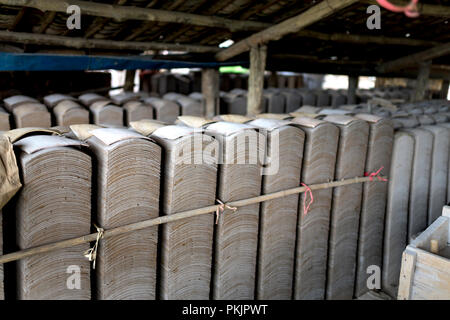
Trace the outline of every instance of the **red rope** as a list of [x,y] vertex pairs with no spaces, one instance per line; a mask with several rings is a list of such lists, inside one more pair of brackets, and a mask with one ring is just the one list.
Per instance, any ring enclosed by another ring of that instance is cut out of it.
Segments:
[[370,177],[370,181],[373,181],[373,178],[376,177],[381,181],[388,181],[387,179],[383,178],[380,176],[379,175],[381,171],[384,167],[383,165],[382,167],[375,172],[369,173],[370,172],[365,172],[364,176],[368,176]]
[[310,196],[311,199],[308,205],[306,207],[306,204],[307,196],[304,197],[303,205],[304,215],[306,215],[309,211],[310,207],[314,201],[314,196],[313,198],[312,189],[311,191],[310,187],[303,183],[300,184],[306,188],[306,190]]
[[411,0],[411,1],[408,5],[404,6],[398,6],[394,5],[387,0],[377,0],[378,4],[385,8],[385,9],[389,10],[393,12],[403,12],[407,17],[414,18],[418,17],[420,15],[417,6],[417,4],[419,0]]

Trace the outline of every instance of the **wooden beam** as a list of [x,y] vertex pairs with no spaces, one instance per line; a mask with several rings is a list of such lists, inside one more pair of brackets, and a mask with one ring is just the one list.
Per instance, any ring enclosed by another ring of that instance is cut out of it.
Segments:
[[16,32],[0,31],[0,41],[11,42],[23,44],[32,44],[39,45],[60,46],[81,49],[98,49],[121,50],[134,50],[138,51],[155,50],[162,50],[183,51],[199,53],[214,53],[220,50],[218,47],[194,45],[173,44],[169,43],[147,42],[117,41],[97,39],[90,39],[71,37],[58,36]]
[[21,8],[17,15],[16,16],[13,22],[8,28],[9,31],[13,31],[17,26],[22,19],[27,9],[28,8]]
[[202,80],[201,80],[203,99],[203,103],[205,104],[206,116],[207,118],[211,118],[215,115],[219,113],[219,71],[216,69],[202,69]]
[[[140,28],[139,28],[130,35],[124,39],[124,40],[128,41],[133,40],[140,35],[146,31],[150,29],[151,29],[154,24],[155,23],[143,23]],[[185,0],[176,0],[178,1],[173,1],[172,4],[165,8],[165,10],[170,11],[174,11],[182,5]],[[166,23],[163,23],[159,28],[160,30],[156,34],[151,36],[152,37],[147,40],[151,41],[160,37],[160,35],[167,32]],[[177,30],[180,29],[180,25],[176,25]],[[191,12],[186,12],[189,13]]]
[[311,55],[289,54],[280,54],[274,53],[276,54],[270,54],[269,58],[272,58],[281,60],[285,59],[294,60],[302,60],[302,61],[318,63],[324,64],[347,65],[366,65],[372,63],[376,63],[371,61],[363,60],[344,60],[340,59],[336,60],[326,59],[322,59],[316,56]]
[[358,76],[352,75],[350,76],[349,77],[348,87],[347,96],[347,103],[350,104],[355,104],[356,102],[356,92],[358,88],[359,78]]
[[[444,17],[450,17],[450,6],[445,5],[441,5],[425,4],[421,2],[420,1],[417,5],[419,11],[421,15],[427,16]],[[400,0],[402,1],[397,0],[392,2],[396,4],[396,5],[403,6],[407,6],[410,2],[411,1]],[[362,0],[362,3],[364,3],[368,5],[374,5],[372,4],[378,5],[377,1],[373,0]]]
[[325,41],[331,41],[347,43],[351,43],[364,44],[371,43],[383,45],[394,45],[417,46],[436,46],[441,44],[440,42],[434,41],[416,39],[395,37],[374,36],[364,35],[358,35],[335,33],[329,34],[313,31],[303,30],[295,34],[301,37],[305,37],[317,39]]
[[46,12],[39,27],[37,28],[36,32],[41,34],[45,32],[48,27],[52,22],[54,19],[56,15],[56,12]]
[[[331,74],[342,75],[354,75],[384,77],[400,77],[416,79],[418,71],[417,66],[391,71],[393,72],[382,73],[377,70],[377,61],[363,60],[341,60],[321,59],[313,56],[290,54],[272,54],[268,56],[266,69],[271,71],[278,70],[292,71],[304,73]],[[430,78],[437,79],[450,79],[450,66],[446,65],[432,65],[431,69]]]
[[263,97],[264,77],[264,73],[266,64],[267,50],[267,46],[253,46],[250,51],[250,66],[248,82],[247,109],[247,114],[252,115],[259,114],[264,112],[263,107]]
[[[84,36],[84,38],[89,38],[95,34],[103,28],[104,26],[109,20],[108,18],[95,17],[95,18],[92,23],[91,23]],[[123,5],[125,4],[127,0],[115,0],[114,3],[116,5]]]
[[75,0],[60,1],[50,0],[0,0],[0,4],[12,6],[31,7],[43,11],[52,11],[64,13],[69,5],[75,5],[79,6],[83,14],[114,19],[118,21],[133,20],[137,20],[155,22],[176,23],[226,29],[233,31],[249,31],[260,30],[271,24],[253,21],[244,21],[228,19],[220,17],[208,16],[179,12],[130,6],[112,5],[94,2]]
[[108,21],[108,20],[109,19],[105,18],[96,17],[93,22],[87,30],[84,36],[84,38],[89,38],[101,30]]
[[429,78],[431,66],[431,61],[428,61],[420,63],[419,68],[418,76],[414,93],[413,102],[420,101],[424,100],[426,92],[428,85]]
[[326,0],[319,3],[311,8],[300,14],[252,35],[249,37],[236,43],[230,47],[216,54],[216,59],[220,61],[225,61],[239,54],[249,50],[252,47],[260,45],[274,40],[278,40],[287,34],[297,32],[306,27],[322,19],[327,17],[352,4],[358,2],[358,0]]
[[450,43],[446,43],[439,46],[404,57],[391,61],[385,63],[380,66],[377,70],[380,72],[387,72],[398,69],[401,69],[408,66],[415,65],[419,64],[421,62],[434,59],[435,58],[443,56],[450,54]]

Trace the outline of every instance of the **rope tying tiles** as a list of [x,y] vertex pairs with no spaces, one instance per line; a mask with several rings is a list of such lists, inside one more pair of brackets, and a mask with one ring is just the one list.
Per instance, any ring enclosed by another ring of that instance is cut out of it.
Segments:
[[306,188],[306,190],[310,196],[311,199],[307,206],[306,205],[307,197],[304,198],[303,206],[304,210],[304,215],[306,215],[309,211],[310,207],[314,201],[314,199],[312,191],[310,187],[303,183],[300,184]]
[[219,220],[220,214],[224,212],[225,208],[234,211],[232,212],[236,212],[237,208],[238,207],[232,207],[222,202],[221,200],[217,199],[216,200],[219,204],[216,210],[216,217],[215,224],[218,224]]
[[98,226],[94,224],[94,225],[97,230],[97,236],[95,244],[92,248],[89,249],[84,252],[84,256],[90,261],[93,261],[93,268],[95,271],[97,253],[99,242],[103,237],[104,233],[104,229],[99,227]]
[[385,166],[381,166],[376,172],[368,173],[370,172],[365,172],[365,176],[370,178],[370,181],[373,181],[373,178],[376,177],[381,181],[388,181],[387,179],[379,175],[382,170],[384,167]]

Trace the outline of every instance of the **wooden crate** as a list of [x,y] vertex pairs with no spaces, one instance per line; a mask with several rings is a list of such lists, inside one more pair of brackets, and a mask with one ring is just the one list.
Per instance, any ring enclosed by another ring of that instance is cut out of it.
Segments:
[[450,248],[449,244],[450,240],[450,207],[446,206],[443,210],[443,214],[419,236],[408,245],[403,254],[398,295],[398,300],[445,300],[450,299]]

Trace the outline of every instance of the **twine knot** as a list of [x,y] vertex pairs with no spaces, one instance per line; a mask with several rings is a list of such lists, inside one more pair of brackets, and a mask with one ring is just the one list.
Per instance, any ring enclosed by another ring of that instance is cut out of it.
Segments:
[[381,171],[384,167],[385,166],[381,166],[376,172],[370,172],[372,173],[367,172],[366,171],[364,175],[367,177],[367,175],[370,179],[370,181],[373,181],[374,177],[376,177],[381,181],[388,181],[388,180],[384,178],[379,175]]
[[306,193],[307,191],[309,195],[311,200],[309,202],[306,206],[307,196],[304,197],[303,205],[304,215],[306,215],[309,211],[310,207],[314,201],[314,199],[311,188],[307,185],[304,183],[302,183],[300,184],[306,188]]
[[92,248],[89,249],[84,252],[84,256],[90,260],[88,261],[93,261],[93,269],[95,269],[96,263],[96,259],[99,242],[103,237],[104,233],[104,229],[99,227],[98,226],[94,224],[94,225],[97,230],[97,236],[95,244]]
[[228,204],[223,203],[221,200],[217,199],[216,200],[219,204],[216,210],[216,219],[215,224],[218,224],[220,214],[224,212],[225,209],[228,209],[234,211],[232,212],[236,212],[237,208],[238,207],[233,207],[228,205]]

